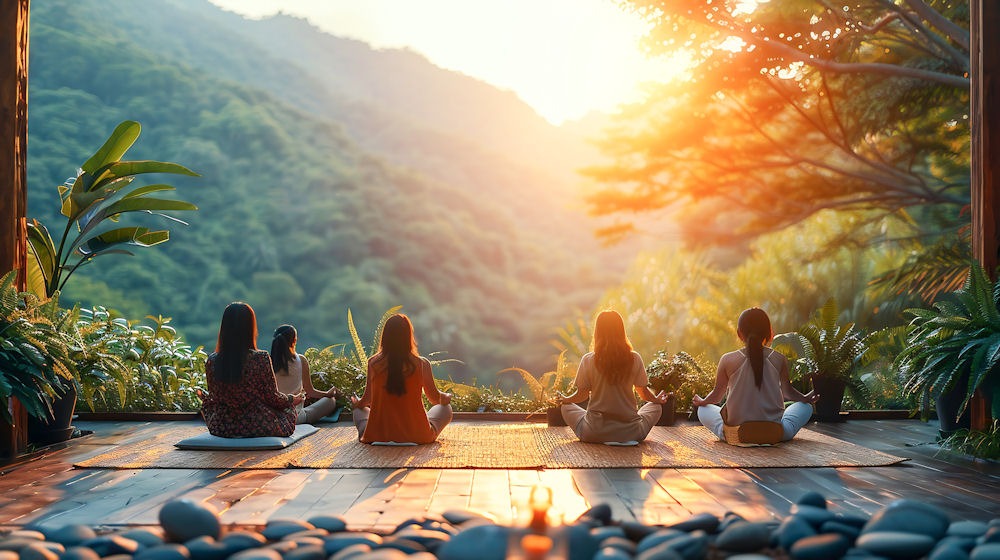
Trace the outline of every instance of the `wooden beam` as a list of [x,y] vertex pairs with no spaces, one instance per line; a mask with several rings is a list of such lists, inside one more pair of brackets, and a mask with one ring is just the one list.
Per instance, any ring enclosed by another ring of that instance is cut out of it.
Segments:
[[[0,275],[16,269],[20,271],[18,283],[20,289],[25,290],[26,237],[25,220],[27,199],[26,176],[29,0],[2,0],[0,4]],[[27,444],[26,413],[16,400],[11,403],[0,403],[0,406],[13,406],[14,426],[0,420],[0,457],[12,457],[24,450]]]
[[[973,254],[992,278],[996,279],[1000,248],[1000,186],[998,182],[1000,166],[1000,33],[1000,2],[993,0],[970,0],[970,85],[971,153],[971,193],[973,240]],[[984,429],[990,421],[986,400],[981,393],[972,403],[972,429]]]
[[0,275],[15,269],[21,270],[21,289],[24,289],[24,271],[26,252],[25,220],[27,199],[26,178],[27,132],[28,44],[29,0],[0,1]]

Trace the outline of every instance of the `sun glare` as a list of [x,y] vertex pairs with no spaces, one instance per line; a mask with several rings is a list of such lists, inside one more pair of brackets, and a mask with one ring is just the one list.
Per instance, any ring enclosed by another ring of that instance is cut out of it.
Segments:
[[331,34],[359,39],[377,48],[409,48],[424,55],[436,65],[466,74],[513,92],[551,122],[557,124],[584,116],[591,111],[613,112],[620,103],[641,100],[644,83],[676,80],[688,69],[683,57],[647,59],[639,44],[649,24],[606,0],[507,0],[503,2],[469,2],[465,0],[368,0],[362,3],[349,0],[211,0],[219,6],[254,18],[281,12],[304,17]]

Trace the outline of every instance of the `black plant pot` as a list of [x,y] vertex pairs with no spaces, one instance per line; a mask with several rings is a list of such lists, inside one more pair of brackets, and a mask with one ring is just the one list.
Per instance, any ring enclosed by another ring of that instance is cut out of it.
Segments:
[[663,405],[660,417],[656,425],[663,426],[668,426],[673,425],[676,420],[676,395],[671,394]]
[[843,380],[826,378],[817,376],[812,378],[812,385],[814,390],[819,394],[819,398],[815,404],[814,420],[824,422],[839,422],[844,421],[841,412],[843,399],[847,383]]
[[75,410],[77,399],[77,391],[74,384],[70,383],[65,386],[66,392],[53,399],[51,405],[53,416],[49,419],[41,419],[29,417],[27,425],[29,441],[36,445],[48,445],[69,440],[75,429],[71,424]]
[[939,430],[941,438],[946,438],[961,429],[971,429],[971,407],[967,407],[960,417],[958,411],[966,395],[965,391],[968,386],[969,374],[966,370],[957,379],[951,390],[942,393],[936,400],[936,409],[939,421]]

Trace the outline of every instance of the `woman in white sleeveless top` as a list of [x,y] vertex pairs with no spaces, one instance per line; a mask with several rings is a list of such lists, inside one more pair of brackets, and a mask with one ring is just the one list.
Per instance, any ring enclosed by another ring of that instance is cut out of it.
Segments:
[[[724,436],[722,409],[716,404],[725,397],[726,423],[734,426],[750,421],[765,421],[783,424],[783,441],[790,440],[809,420],[812,414],[812,405],[819,397],[813,390],[804,395],[792,386],[789,379],[788,364],[786,357],[767,346],[774,336],[768,315],[758,307],[744,310],[738,320],[737,335],[745,344],[744,348],[725,354],[720,360],[714,389],[703,398],[695,394],[691,402],[698,408],[698,419],[722,440]],[[785,410],[785,400],[795,401]]]
[[277,384],[279,391],[289,394],[298,394],[319,400],[305,407],[301,401],[296,406],[296,424],[310,424],[336,411],[336,399],[340,393],[338,389],[332,388],[324,393],[313,388],[308,361],[304,356],[296,352],[297,333],[293,325],[282,325],[275,331],[270,354]]

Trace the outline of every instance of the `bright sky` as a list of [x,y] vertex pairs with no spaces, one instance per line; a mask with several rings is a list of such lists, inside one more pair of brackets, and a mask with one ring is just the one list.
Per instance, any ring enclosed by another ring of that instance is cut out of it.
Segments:
[[642,82],[670,79],[679,69],[665,61],[645,60],[638,42],[647,26],[636,16],[621,10],[613,0],[210,0],[222,8],[255,18],[281,12],[303,17],[333,35],[361,39],[376,48],[410,48],[440,67],[458,71],[513,92],[554,124],[581,117],[593,110],[612,112],[619,103],[640,99]]

